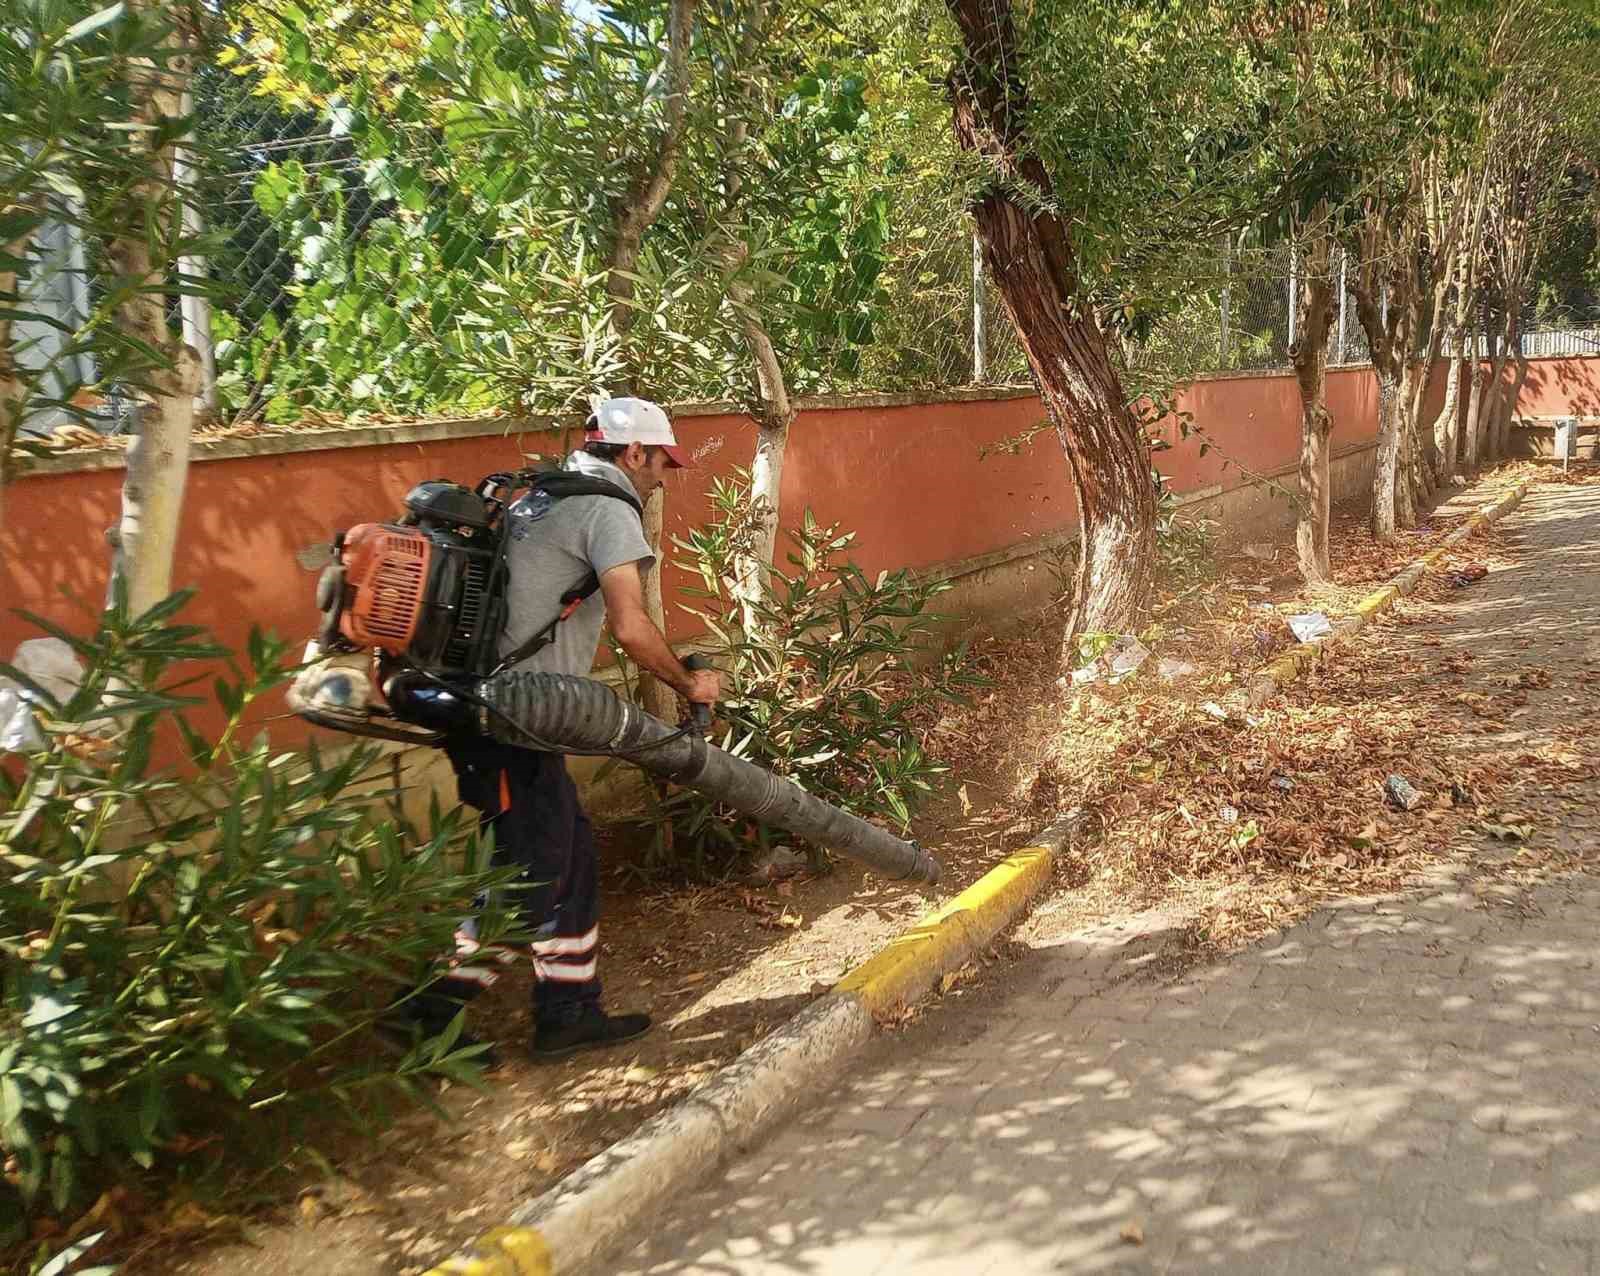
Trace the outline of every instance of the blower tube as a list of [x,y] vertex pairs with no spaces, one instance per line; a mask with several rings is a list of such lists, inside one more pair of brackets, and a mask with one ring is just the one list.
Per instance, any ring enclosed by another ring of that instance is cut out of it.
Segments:
[[591,679],[550,673],[511,672],[486,679],[476,687],[478,724],[485,733],[512,745],[621,756],[655,775],[699,791],[762,822],[859,861],[887,879],[936,883],[941,869],[937,860],[920,848],[812,796],[794,784],[711,745],[694,732],[676,731]]

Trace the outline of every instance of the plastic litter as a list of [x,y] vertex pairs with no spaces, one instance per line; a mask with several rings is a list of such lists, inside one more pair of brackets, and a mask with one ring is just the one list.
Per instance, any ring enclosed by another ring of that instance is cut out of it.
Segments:
[[1237,823],[1239,818],[1239,812],[1236,807],[1229,805],[1225,805],[1219,809],[1219,816],[1224,824],[1231,825]]
[[[30,679],[60,705],[71,699],[81,685],[84,675],[83,667],[70,646],[58,638],[28,639],[19,644],[11,664]],[[47,742],[34,714],[35,692],[11,679],[0,677],[0,752],[28,753],[43,750]]]
[[1459,588],[1475,583],[1485,578],[1488,574],[1488,568],[1482,563],[1473,563],[1465,566],[1451,573],[1449,577],[1450,582],[1454,587]]
[[29,753],[41,750],[45,747],[45,739],[36,722],[28,701],[24,697],[23,689],[11,679],[0,677],[0,752]]
[[1172,657],[1164,657],[1157,663],[1157,674],[1163,681],[1174,682],[1195,675],[1198,671],[1198,667],[1187,661]]
[[1283,793],[1292,792],[1295,787],[1295,783],[1293,779],[1285,775],[1275,774],[1268,780],[1271,787]]
[[1296,639],[1302,643],[1309,643],[1332,634],[1333,628],[1328,616],[1321,612],[1288,615],[1287,621]]
[[11,663],[17,670],[26,675],[62,704],[71,698],[82,684],[84,673],[82,665],[70,646],[59,638],[47,637],[26,640],[19,645]]
[[1083,668],[1073,671],[1071,678],[1074,685],[1080,686],[1098,682],[1119,683],[1133,674],[1152,654],[1134,635],[1118,635],[1101,654]]
[[1398,774],[1392,774],[1385,779],[1384,787],[1385,795],[1391,804],[1401,811],[1410,811],[1424,803],[1424,795]]

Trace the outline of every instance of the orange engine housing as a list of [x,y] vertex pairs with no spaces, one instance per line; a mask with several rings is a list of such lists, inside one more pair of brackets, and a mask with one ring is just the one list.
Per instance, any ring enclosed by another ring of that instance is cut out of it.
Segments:
[[356,647],[376,647],[392,654],[403,653],[412,642],[422,615],[433,549],[430,539],[419,530],[387,524],[360,524],[347,531],[341,552],[346,574],[346,604],[338,620],[341,634]]

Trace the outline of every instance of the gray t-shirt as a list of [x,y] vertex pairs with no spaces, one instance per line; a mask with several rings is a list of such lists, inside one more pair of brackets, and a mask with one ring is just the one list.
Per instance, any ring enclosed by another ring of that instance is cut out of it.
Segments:
[[[598,495],[577,495],[554,500],[540,491],[518,498],[507,511],[509,582],[507,623],[498,648],[504,656],[545,627],[562,610],[561,596],[579,585],[592,570],[597,577],[620,564],[638,562],[642,573],[655,563],[637,511],[626,501]],[[554,630],[554,641],[514,667],[520,670],[585,675],[592,670],[606,609],[599,589]],[[617,466],[579,451],[568,457],[564,468],[613,482],[630,494],[636,494],[626,474]]]

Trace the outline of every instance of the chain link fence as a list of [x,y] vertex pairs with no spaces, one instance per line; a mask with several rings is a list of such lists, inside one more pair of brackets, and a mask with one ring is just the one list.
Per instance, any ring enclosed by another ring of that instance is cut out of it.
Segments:
[[[461,321],[483,290],[486,278],[473,270],[500,250],[506,224],[492,195],[461,188],[449,139],[437,128],[396,129],[381,145],[351,135],[337,111],[291,108],[249,75],[205,65],[195,79],[197,207],[211,246],[209,258],[193,266],[214,285],[210,305],[184,305],[180,320],[208,370],[203,404],[222,420],[290,421],[363,415],[436,416],[498,406],[467,373]],[[1028,383],[1028,365],[958,206],[907,210],[918,234],[889,234],[874,287],[869,335],[812,361],[796,385],[804,393],[894,392]],[[1161,392],[1200,374],[1281,370],[1289,366],[1298,265],[1287,244],[1251,247],[1246,239],[1197,251],[1183,308],[1114,333],[1131,392]],[[1541,288],[1524,343],[1529,356],[1600,353],[1600,290],[1576,283],[1559,292]],[[1330,365],[1360,365],[1370,358],[1352,295],[1341,286],[1330,337]],[[714,377],[675,390],[684,397],[727,398],[731,379],[751,373],[736,352]],[[1347,266],[1338,254],[1333,267],[1347,285]],[[551,405],[525,400],[530,411]]]
[[[248,77],[205,68],[198,77],[196,150],[208,160],[198,200],[216,252],[205,265],[217,294],[208,335],[216,374],[205,399],[222,419],[261,418],[271,422],[359,413],[435,415],[490,406],[449,352],[478,284],[469,267],[491,251],[499,225],[492,202],[460,198],[450,145],[438,130],[415,128],[391,140],[378,158],[323,113],[289,111]],[[964,219],[957,218],[945,234],[926,234],[887,245],[869,339],[840,352],[841,358],[807,368],[799,388],[808,393],[927,390],[976,384],[1026,383],[1027,365],[993,288],[977,274]],[[726,398],[729,378],[726,371],[685,387],[690,397]]]

